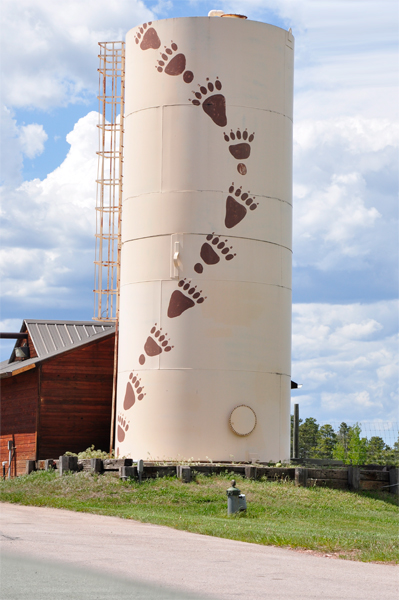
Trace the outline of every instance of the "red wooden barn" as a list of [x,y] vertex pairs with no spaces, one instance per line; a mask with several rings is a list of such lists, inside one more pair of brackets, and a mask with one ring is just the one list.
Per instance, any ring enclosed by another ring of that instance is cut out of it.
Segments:
[[11,467],[12,475],[25,473],[26,459],[35,460],[56,458],[68,451],[77,453],[92,445],[103,450],[109,450],[110,435],[115,327],[113,323],[23,320],[20,337],[16,343],[9,360],[0,363],[1,393],[1,429],[0,460],[8,462],[8,442],[12,441],[15,449]]

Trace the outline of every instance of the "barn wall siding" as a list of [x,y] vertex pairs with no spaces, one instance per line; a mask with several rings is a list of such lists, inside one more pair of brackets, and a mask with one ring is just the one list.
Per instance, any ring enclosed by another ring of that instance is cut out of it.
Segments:
[[7,461],[8,468],[8,441],[13,440],[16,449],[12,467],[12,475],[25,473],[26,460],[36,460],[36,427],[38,392],[38,374],[36,368],[12,377],[1,380],[1,414],[0,437],[0,461]]
[[94,444],[98,449],[109,450],[111,411],[114,346],[114,336],[56,357],[42,364],[40,404],[40,420],[38,441],[39,451],[39,459],[56,458],[67,451],[79,452]]

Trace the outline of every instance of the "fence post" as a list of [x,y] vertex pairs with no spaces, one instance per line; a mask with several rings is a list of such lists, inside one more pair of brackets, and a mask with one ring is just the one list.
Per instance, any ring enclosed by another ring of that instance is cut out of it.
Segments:
[[296,469],[295,467],[295,485],[298,486],[303,487],[307,487],[308,469],[306,468],[301,467],[297,467]]
[[64,455],[59,457],[59,472],[60,476],[66,475],[65,474],[65,472],[70,471],[77,471],[78,465],[78,457],[72,456],[68,456]]
[[130,478],[135,479],[136,479],[137,475],[137,467],[135,466],[123,466],[119,468],[119,477],[124,481],[125,481]]
[[176,472],[177,476],[182,482],[186,483],[190,483],[191,481],[191,468],[187,466],[177,465],[176,468]]
[[360,487],[360,467],[355,465],[356,466],[349,466],[348,469],[348,486],[351,491],[358,491]]
[[256,480],[257,478],[257,467],[250,465],[246,465],[245,468],[245,478],[247,479],[251,479]]
[[396,467],[394,467],[389,470],[389,480],[390,486],[389,491],[394,494],[399,495],[399,469]]
[[94,473],[101,473],[103,469],[103,464],[102,459],[98,458],[92,458],[91,461],[91,471]]
[[30,474],[31,472],[36,471],[36,464],[35,460],[26,460],[26,474]]
[[299,404],[294,404],[294,409],[293,432],[293,457],[291,458],[298,459],[299,457]]

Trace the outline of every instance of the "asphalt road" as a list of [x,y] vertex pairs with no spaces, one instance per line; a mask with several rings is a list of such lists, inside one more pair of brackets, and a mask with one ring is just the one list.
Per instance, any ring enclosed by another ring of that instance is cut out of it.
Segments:
[[279,548],[252,544],[188,533],[164,527],[116,518],[37,507],[27,507],[2,503],[0,507],[1,557],[1,600],[114,600],[140,599],[151,600],[208,598],[221,599],[241,598],[247,600],[344,600],[399,600],[399,570],[398,566],[363,563],[316,556]]

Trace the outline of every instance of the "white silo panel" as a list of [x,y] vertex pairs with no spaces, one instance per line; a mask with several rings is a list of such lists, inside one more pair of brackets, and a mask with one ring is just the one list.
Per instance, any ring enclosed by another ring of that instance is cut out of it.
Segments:
[[[177,231],[183,234],[204,234],[204,232],[212,232],[215,222],[219,224],[218,232],[226,237],[241,237],[270,242],[291,249],[291,227],[290,223],[292,208],[290,204],[276,199],[262,196],[256,196],[250,192],[249,187],[238,185],[237,178],[226,185],[226,189],[223,193],[210,191],[205,194],[201,192],[166,192],[162,194],[149,194],[126,200],[123,207],[123,237],[125,242],[132,240],[172,234]],[[233,225],[232,214],[235,202],[245,208],[246,212],[240,221]],[[246,204],[251,198],[256,208],[252,211]],[[240,197],[236,196],[237,191],[242,187]],[[229,192],[230,187],[234,187],[234,192]],[[227,219],[229,227],[225,227]],[[158,219],[153,219],[155,213]]]
[[[228,118],[233,122],[237,122],[242,131],[247,130],[249,134],[255,133],[254,141],[250,144],[250,155],[248,159],[239,160],[230,155],[229,148],[234,143],[225,141],[223,131],[215,131],[215,126],[205,114],[198,114],[195,106],[169,106],[164,108],[162,135],[158,142],[163,145],[162,162],[162,191],[185,190],[220,190],[222,178],[221,174],[245,186],[249,178],[251,182],[251,191],[255,194],[268,196],[291,202],[292,194],[292,157],[290,145],[286,142],[292,139],[292,122],[285,117],[266,111],[246,109],[246,120],[240,122],[239,116],[242,120],[243,107],[227,107]],[[238,174],[237,167],[241,162],[247,166],[247,177]],[[182,129],[176,136],[176,121]]]
[[[162,136],[162,107],[141,112],[140,118],[134,118],[134,135],[124,135],[124,158],[123,181],[123,194],[124,202],[128,197],[160,191],[162,184],[162,146],[161,142]],[[130,128],[130,123],[127,117],[124,126],[127,132]]]
[[[161,295],[162,281],[149,281],[134,285],[129,284],[121,287],[121,296],[120,309],[121,313],[131,315],[131,319],[124,325],[120,326],[119,333],[118,372],[135,368],[142,368],[139,362],[139,357],[143,352],[143,346],[151,330],[155,323],[159,324],[162,318],[160,301]],[[147,361],[146,368],[159,369],[160,365],[159,360],[159,356],[153,356],[151,361]]]
[[[262,24],[231,19],[204,18],[168,20],[154,23],[150,28],[159,48],[144,43],[136,28],[127,35],[126,66],[125,175],[122,237],[123,241],[119,363],[120,383],[133,371],[148,379],[146,400],[131,407],[136,435],[126,433],[123,452],[127,455],[126,444],[140,454],[151,440],[153,455],[175,457],[191,446],[203,459],[212,447],[222,460],[232,454],[239,460],[258,449],[264,460],[289,458],[289,411],[291,303],[290,262],[291,218],[292,108],[292,38],[288,32]],[[260,205],[249,215],[228,227],[225,218],[227,191],[232,182],[252,192]],[[242,402],[244,391],[260,423],[248,437],[237,436],[226,424],[231,410]],[[204,302],[186,307],[187,299],[179,297],[175,316],[168,315],[170,303],[182,277],[197,283],[207,295]],[[183,69],[171,77],[173,59],[194,73],[194,81],[188,84]],[[122,411],[123,391],[118,392],[118,411]],[[178,248],[178,269],[173,264],[173,251]],[[165,348],[157,344],[166,331]],[[156,67],[160,58],[164,63],[160,74]],[[212,232],[223,235],[223,240],[216,240]],[[156,225],[151,229],[151,210]],[[190,435],[182,424],[190,424]],[[194,96],[200,90],[200,103]],[[126,224],[126,218],[138,222]]]
[[[292,121],[281,115],[265,111],[246,109],[246,117],[242,120],[242,107],[227,107],[228,119],[237,122],[242,133],[246,128],[250,136],[254,131],[255,137],[249,146],[251,155],[246,159],[235,159],[228,149],[235,144],[230,138],[231,132],[220,128],[215,135],[215,126],[205,114],[198,114],[197,107],[191,105],[158,107],[130,115],[125,120],[125,130],[133,133],[125,136],[124,200],[142,194],[161,191],[195,190],[204,191],[221,191],[231,179],[243,186],[250,180],[252,193],[291,202],[292,194],[292,151],[290,143],[292,139]],[[238,164],[246,164],[247,175],[243,176],[237,170]],[[224,136],[226,132],[230,141],[226,142]],[[176,135],[177,122],[180,135]]]
[[[238,460],[249,460],[249,452],[259,453],[260,461],[281,459],[279,443],[281,414],[279,403],[274,400],[280,397],[281,377],[277,375],[259,373],[254,377],[248,372],[225,374],[219,371],[204,372],[196,370],[170,370],[164,372],[163,403],[153,403],[158,391],[157,371],[152,370],[139,374],[142,400],[136,399],[133,407],[125,411],[123,405],[128,385],[137,374],[135,370],[120,374],[118,385],[118,397],[122,398],[118,416],[129,422],[129,428],[125,433],[125,440],[116,443],[119,454],[133,458],[174,459],[185,458],[221,460]],[[229,426],[230,413],[238,405],[250,403],[251,386],[258,396],[262,395],[263,401],[257,412],[257,425],[251,434],[245,437],[237,436]],[[151,435],[140,424],[152,420]],[[180,440],[180,447],[177,453],[173,440]],[[220,402],[226,395],[230,402]],[[207,450],[204,457],[204,446]]]
[[281,222],[281,246],[292,249],[292,217],[293,213],[292,204],[282,202],[280,206]]
[[[130,30],[126,35],[127,50],[133,54],[126,59],[126,92],[125,115],[160,105],[158,94],[162,94],[163,105],[187,103],[187,96],[208,78],[212,81],[219,77],[228,105],[268,110],[285,114],[292,119],[293,60],[286,53],[292,54],[292,50],[286,46],[290,33],[272,25],[251,21],[241,21],[233,19],[197,17],[182,23],[182,19],[169,19],[155,22],[152,27],[157,31],[161,44],[158,49],[149,49],[140,52],[140,47],[133,42],[138,28]],[[194,81],[176,88],[176,79],[183,80],[182,76],[169,76],[164,73],[159,73],[156,68],[161,54],[165,47],[169,47],[172,40],[177,44],[178,49],[172,56],[183,53],[186,58],[186,70],[194,72]],[[133,60],[134,54],[137,58],[140,53],[139,60]],[[291,102],[287,102],[287,97],[291,97]]]
[[[205,301],[190,308],[175,317],[168,317],[172,294],[178,287],[172,282],[162,282],[161,291],[158,282],[133,283],[123,288],[124,298],[130,312],[130,319],[120,332],[120,369],[203,369],[242,370],[289,374],[290,364],[285,347],[290,344],[291,329],[285,315],[291,304],[291,292],[287,288],[233,281],[205,281],[191,280],[192,285],[202,292]],[[156,347],[159,335],[165,335],[168,343],[166,352]],[[147,341],[155,347],[156,354],[147,354],[144,347]],[[219,302],[215,303],[212,299],[218,296]],[[236,300],[230,303],[231,296]]]
[[[161,321],[173,341],[177,339],[173,351],[161,357],[161,368],[211,369],[260,371],[272,373],[290,374],[290,362],[286,355],[286,345],[290,344],[291,328],[286,325],[286,311],[291,307],[291,291],[281,287],[226,281],[209,281],[203,283],[198,282],[199,287],[208,297],[200,307],[196,306],[184,313],[179,318]],[[162,304],[165,310],[170,298],[166,283],[162,286],[166,297]],[[207,302],[217,295],[220,303]],[[229,301],[232,296],[235,300],[234,304]],[[279,305],[278,311],[274,306],[278,301]],[[190,336],[186,335],[186,330],[190,331]]]
[[153,237],[141,238],[127,242],[123,247],[123,259],[126,264],[123,270],[122,286],[134,283],[159,280],[160,281],[170,278],[171,251],[171,236],[167,235],[162,235]]
[[[126,200],[123,206],[123,239],[127,241],[156,236],[171,235],[177,230],[182,234],[191,233],[202,234],[211,231],[216,222],[221,225],[217,231],[227,237],[241,237],[270,242],[290,249],[292,244],[292,206],[286,202],[263,196],[254,196],[251,192],[248,198],[254,198],[255,210],[249,210],[242,198],[250,190],[244,185],[242,189],[241,198],[237,198],[235,192],[228,192],[233,180],[223,193],[217,192],[208,192],[204,195],[200,192],[166,192],[162,194],[147,194],[144,199],[140,196]],[[226,217],[229,221],[231,210],[229,196],[246,207],[247,213],[234,227],[226,228]],[[242,186],[233,185],[235,190]],[[154,220],[154,213],[158,218]]]
[[[277,244],[242,238],[221,236],[212,239],[218,239],[236,255],[232,260],[226,261],[216,248],[220,260],[218,264],[207,265],[201,257],[201,252],[204,244],[212,246],[212,242],[202,235],[188,235],[178,234],[172,237],[168,235],[142,238],[124,244],[123,257],[127,264],[124,268],[122,282],[122,287],[130,283],[138,283],[143,281],[162,280],[169,280],[172,261],[172,239],[179,240],[179,273],[172,281],[173,285],[177,288],[178,281],[183,278],[201,281],[211,281],[230,280],[234,282],[264,283],[270,285],[290,287],[287,277],[287,266],[291,266],[291,251]],[[196,265],[201,265],[205,268],[202,273],[195,272]]]

